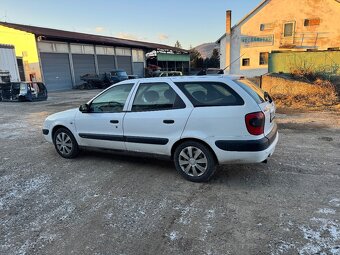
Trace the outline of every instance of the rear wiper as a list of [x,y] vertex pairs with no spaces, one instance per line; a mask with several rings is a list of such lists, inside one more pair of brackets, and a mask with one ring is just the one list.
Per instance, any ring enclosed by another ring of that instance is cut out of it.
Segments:
[[264,94],[265,99],[266,99],[270,102],[268,103],[272,103],[272,101],[273,101],[268,92],[265,91]]

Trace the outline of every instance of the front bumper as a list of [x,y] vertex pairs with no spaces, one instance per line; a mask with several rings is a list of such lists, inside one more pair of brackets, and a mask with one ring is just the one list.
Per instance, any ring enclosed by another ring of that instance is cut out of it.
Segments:
[[48,129],[44,128],[43,130],[42,128],[42,133],[46,141],[51,142],[49,143],[53,143],[52,138],[52,131],[51,131]]

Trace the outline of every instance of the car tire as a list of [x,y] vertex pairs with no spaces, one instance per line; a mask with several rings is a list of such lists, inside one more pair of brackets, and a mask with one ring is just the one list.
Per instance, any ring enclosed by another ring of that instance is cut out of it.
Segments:
[[68,129],[64,128],[60,128],[54,133],[53,137],[53,141],[55,148],[60,156],[61,156],[68,159],[75,158],[79,153],[79,147],[77,142],[73,135]]
[[186,179],[193,182],[207,182],[212,177],[215,172],[216,168],[216,164],[214,156],[210,149],[207,146],[195,141],[188,141],[179,145],[176,149],[174,153],[174,161],[177,171]]

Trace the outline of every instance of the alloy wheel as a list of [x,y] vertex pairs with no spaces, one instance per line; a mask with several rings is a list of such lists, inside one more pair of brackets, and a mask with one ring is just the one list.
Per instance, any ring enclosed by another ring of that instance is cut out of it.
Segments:
[[68,134],[61,132],[56,137],[56,141],[55,139],[56,145],[56,146],[58,150],[62,155],[67,156],[71,154],[73,146],[72,141]]
[[202,176],[206,171],[208,167],[208,161],[206,156],[203,152],[203,151],[196,147],[192,146],[188,146],[188,147],[183,148],[180,153],[178,158],[180,167],[187,175],[197,177]]

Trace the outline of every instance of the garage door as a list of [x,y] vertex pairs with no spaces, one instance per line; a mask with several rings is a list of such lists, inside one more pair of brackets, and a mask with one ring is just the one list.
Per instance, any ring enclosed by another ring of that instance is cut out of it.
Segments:
[[41,59],[44,81],[49,92],[50,91],[60,90],[67,89],[72,89],[72,81],[68,54],[54,53],[41,53],[40,55]]
[[74,71],[76,83],[76,86],[85,82],[81,81],[80,77],[86,74],[95,74],[95,68],[94,57],[93,55],[77,54],[73,54],[72,56],[73,60]]
[[125,70],[128,74],[132,74],[132,60],[131,56],[117,56],[118,69],[122,69]]
[[106,73],[113,71],[115,68],[116,70],[114,56],[108,55],[97,55],[98,64],[99,74]]
[[133,69],[134,75],[138,75],[138,77],[144,77],[144,63],[142,62],[134,62],[133,65]]

